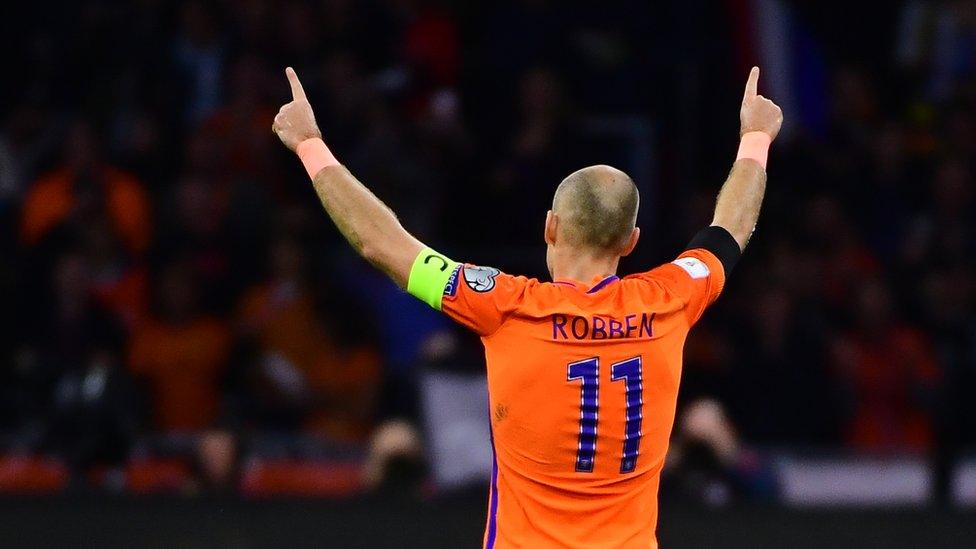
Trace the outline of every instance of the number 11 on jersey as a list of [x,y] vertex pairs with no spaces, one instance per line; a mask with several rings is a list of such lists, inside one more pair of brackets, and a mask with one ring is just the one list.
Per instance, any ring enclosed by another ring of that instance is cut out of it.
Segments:
[[[592,472],[594,466],[599,418],[599,358],[594,357],[568,364],[568,381],[581,380],[579,435],[575,470],[579,472]],[[641,356],[611,364],[611,381],[624,381],[626,401],[625,435],[620,464],[620,473],[629,473],[635,471],[641,438],[643,394]]]

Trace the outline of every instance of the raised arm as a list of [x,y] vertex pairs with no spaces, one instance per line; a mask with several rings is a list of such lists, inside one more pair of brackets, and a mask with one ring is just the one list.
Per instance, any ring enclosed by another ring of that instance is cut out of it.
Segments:
[[759,69],[755,66],[749,75],[740,111],[740,149],[735,163],[718,196],[712,224],[723,228],[731,234],[738,244],[740,249],[744,250],[755,228],[764,196],[766,183],[766,162],[769,146],[779,132],[783,118],[781,109],[770,100],[758,94]]
[[312,179],[315,190],[326,211],[343,235],[359,254],[388,275],[403,289],[407,289],[412,267],[424,245],[404,229],[392,211],[338,162],[326,146],[315,121],[313,111],[295,71],[290,67],[285,70],[294,99],[282,107],[274,119],[273,130],[287,147],[298,154]]

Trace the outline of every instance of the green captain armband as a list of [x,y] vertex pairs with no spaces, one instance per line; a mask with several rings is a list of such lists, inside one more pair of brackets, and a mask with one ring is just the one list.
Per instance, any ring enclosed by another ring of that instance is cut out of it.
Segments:
[[442,300],[449,282],[454,275],[459,264],[430,248],[424,248],[415,259],[410,272],[407,286],[407,290],[409,294],[423,301],[436,310],[441,311]]

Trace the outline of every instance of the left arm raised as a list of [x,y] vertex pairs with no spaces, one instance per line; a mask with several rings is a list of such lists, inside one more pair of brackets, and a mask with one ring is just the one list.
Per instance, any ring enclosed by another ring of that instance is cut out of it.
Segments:
[[314,114],[295,71],[289,67],[286,71],[294,99],[282,107],[274,120],[273,130],[285,145],[300,156],[313,180],[315,190],[324,208],[339,230],[358,253],[393,279],[401,288],[406,289],[413,264],[424,245],[403,228],[393,212],[343,166],[338,163],[323,142],[314,118]]

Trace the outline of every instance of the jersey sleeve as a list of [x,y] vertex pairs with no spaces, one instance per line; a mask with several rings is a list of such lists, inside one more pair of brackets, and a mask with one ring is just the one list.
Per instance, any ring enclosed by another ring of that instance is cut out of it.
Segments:
[[726,230],[719,227],[709,227],[698,233],[685,250],[673,261],[645,273],[644,277],[653,280],[684,301],[689,325],[693,325],[700,319],[706,308],[714,302],[722,292],[728,275],[741,255],[741,251],[733,237]]
[[451,318],[481,335],[488,335],[498,330],[508,316],[518,308],[523,301],[528,281],[525,277],[508,275],[494,268],[469,265],[458,265],[454,284],[446,285],[441,309]]
[[408,292],[429,304],[433,308],[443,312],[452,319],[483,336],[491,334],[500,328],[508,316],[520,306],[524,299],[529,280],[525,277],[508,275],[494,268],[457,263],[428,248],[420,253],[413,266],[408,283]]

